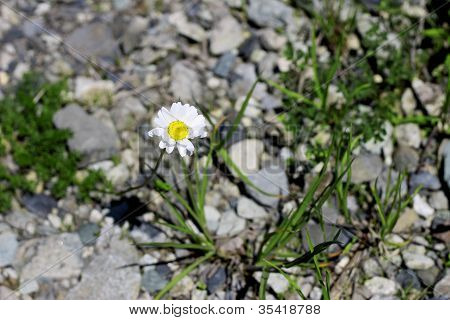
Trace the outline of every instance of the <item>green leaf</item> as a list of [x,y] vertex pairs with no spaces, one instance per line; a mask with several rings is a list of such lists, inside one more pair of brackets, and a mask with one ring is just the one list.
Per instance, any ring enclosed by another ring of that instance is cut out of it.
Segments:
[[207,252],[206,255],[199,258],[185,268],[179,273],[171,279],[171,280],[153,299],[158,300],[162,298],[178,283],[186,276],[200,265],[209,259],[214,255],[214,252]]

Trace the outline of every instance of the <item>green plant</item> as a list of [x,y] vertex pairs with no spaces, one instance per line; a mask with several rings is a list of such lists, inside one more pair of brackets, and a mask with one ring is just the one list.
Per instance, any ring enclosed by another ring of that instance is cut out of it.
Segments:
[[88,200],[90,191],[102,185],[109,187],[103,174],[99,172],[89,171],[86,179],[80,181],[76,179],[77,166],[80,159],[79,155],[68,150],[66,143],[71,136],[71,132],[67,130],[60,130],[55,128],[52,121],[54,113],[64,105],[64,93],[66,89],[66,81],[49,83],[40,74],[26,74],[15,90],[0,101],[0,157],[10,153],[15,166],[11,168],[0,163],[0,211],[9,210],[12,197],[19,191],[33,193],[39,183],[45,184],[56,198],[64,197],[68,186],[73,185],[78,186],[80,191],[79,196],[84,200]]
[[421,190],[419,186],[411,195],[402,195],[402,182],[404,181],[406,174],[402,173],[398,174],[398,175],[393,186],[391,180],[391,170],[389,170],[387,178],[386,185],[383,197],[380,197],[377,187],[377,182],[371,188],[371,193],[374,199],[376,212],[378,216],[380,225],[379,233],[383,241],[387,235],[391,233],[395,226],[402,211],[409,205],[416,194]]

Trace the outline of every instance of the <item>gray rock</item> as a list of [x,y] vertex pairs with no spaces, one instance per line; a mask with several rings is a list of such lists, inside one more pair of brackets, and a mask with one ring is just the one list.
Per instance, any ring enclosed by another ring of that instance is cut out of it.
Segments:
[[421,143],[421,136],[420,129],[418,125],[414,123],[406,123],[408,124],[403,124],[396,126],[394,130],[394,134],[397,140],[400,145],[408,146],[418,149]]
[[81,281],[74,287],[70,290],[65,298],[78,300],[82,299],[91,300],[101,299],[108,300],[125,300],[136,299],[138,295],[141,282],[141,278],[138,267],[122,267],[132,263],[136,263],[138,256],[135,246],[123,240],[113,240],[110,244],[110,248],[96,255],[83,272]]
[[352,170],[351,181],[356,184],[373,181],[382,173],[383,163],[381,159],[378,155],[370,154],[362,154],[357,157],[352,164],[351,169]]
[[219,77],[226,78],[227,78],[230,72],[234,65],[236,59],[236,55],[235,54],[231,52],[227,52],[220,57],[215,66],[213,70],[214,74]]
[[140,100],[134,97],[127,97],[118,101],[116,105],[111,111],[111,115],[115,125],[117,129],[121,131],[126,130],[134,131],[137,126],[138,126],[140,121],[147,115],[147,111],[143,105]]
[[432,207],[437,210],[447,210],[449,207],[448,199],[443,191],[438,191],[432,193],[429,199],[429,202]]
[[443,160],[442,165],[444,169],[443,168],[443,173],[444,173],[443,177],[446,182],[448,187],[450,188],[450,141],[445,141],[447,142],[443,142],[444,144],[442,148],[443,152]]
[[83,265],[81,257],[81,250],[82,244],[78,235],[74,233],[64,233],[59,235],[55,235],[44,238],[29,240],[22,244],[19,250],[20,254],[18,252],[19,265],[23,264],[20,273],[21,284],[26,286],[30,284],[29,280],[37,280],[41,282],[49,279],[54,280],[59,280],[79,276]]
[[[324,231],[318,223],[314,222],[309,222],[305,227],[308,232],[313,246],[315,246],[326,241],[334,240],[333,239],[337,233],[338,233],[339,229],[329,224],[324,224]],[[351,239],[348,237],[348,233],[342,231],[337,240],[339,242],[344,245]],[[306,232],[302,232],[302,243],[305,250],[309,250],[309,245],[306,236]],[[330,251],[334,250],[334,246],[330,246]]]
[[258,64],[258,72],[260,76],[261,77],[265,79],[270,79],[274,77],[274,73],[277,62],[279,58],[277,54],[272,52],[268,52],[264,57]]
[[393,295],[397,292],[398,288],[398,286],[396,282],[387,278],[379,277],[378,276],[373,278],[366,281],[364,285],[364,286],[372,295],[389,296]]
[[247,175],[250,180],[255,186],[269,195],[264,194],[247,184],[245,186],[247,191],[255,200],[264,205],[271,207],[277,207],[279,200],[278,196],[284,196],[289,194],[289,190],[288,179],[286,174],[282,167],[275,166],[270,166],[262,169],[256,173],[251,174]]
[[221,216],[220,212],[214,207],[210,206],[206,206],[205,205],[204,210],[206,221],[207,226],[210,231],[214,232],[218,229]]
[[4,267],[11,264],[14,260],[17,249],[19,244],[17,240],[17,236],[12,232],[10,231],[0,232],[0,268]]
[[239,48],[239,55],[243,57],[242,58],[246,60],[250,59],[251,56],[253,52],[258,46],[258,37],[254,35],[252,35],[243,42],[243,43]]
[[220,20],[215,26],[211,32],[210,39],[210,50],[212,54],[217,55],[221,54],[236,48],[240,46],[245,39],[241,26],[237,20],[231,15],[227,15]]
[[241,64],[236,67],[234,71],[234,78],[232,82],[232,86],[231,90],[233,97],[237,98],[242,96],[246,96],[250,89],[257,79],[256,70],[254,64],[248,63],[244,63],[246,64]]
[[221,218],[219,226],[217,232],[216,232],[218,236],[227,236],[231,237],[237,235],[243,231],[246,227],[246,223],[245,219],[238,217],[233,210],[229,210],[224,212]]
[[273,29],[269,28],[261,31],[260,37],[262,46],[266,49],[269,50],[275,50],[275,51],[279,50],[283,48],[287,41],[285,37],[277,33],[273,30]]
[[395,150],[393,159],[396,169],[401,172],[401,171],[405,170],[409,172],[414,172],[416,169],[418,165],[419,161],[419,157],[418,153],[414,149],[407,146],[400,146]]
[[403,289],[409,289],[414,288],[412,289],[420,290],[421,288],[420,280],[414,271],[406,269],[401,269],[396,276],[395,280],[398,282]]
[[406,265],[409,269],[416,270],[425,270],[430,268],[434,266],[434,260],[429,257],[423,254],[411,252],[403,252],[403,259]]
[[203,28],[199,25],[188,21],[187,17],[185,16],[183,12],[176,12],[170,17],[170,21],[176,26],[178,33],[192,40],[197,42],[201,42],[206,39],[207,34]]
[[25,195],[22,197],[23,205],[31,212],[42,218],[46,218],[50,214],[53,209],[57,207],[57,202],[53,197],[43,194],[37,194],[35,195]]
[[416,271],[418,276],[424,285],[428,287],[434,286],[440,273],[440,269],[435,266],[425,270],[418,270]]
[[206,280],[207,289],[209,293],[210,294],[214,293],[223,286],[226,280],[226,272],[224,267],[220,267],[211,275],[213,276],[208,277]]
[[404,212],[402,213],[397,221],[393,230],[393,231],[397,233],[401,233],[407,231],[413,227],[415,223],[419,220],[419,217],[415,211],[409,208],[406,208]]
[[115,58],[119,57],[119,50],[117,42],[113,36],[110,26],[100,22],[95,22],[76,29],[65,38],[66,43],[87,56],[91,57],[104,58],[109,60],[112,62]]
[[165,265],[161,265],[159,266],[146,268],[143,274],[142,278],[141,285],[145,290],[151,294],[155,294],[156,293],[165,287],[165,286],[170,280],[172,276],[172,272],[171,272],[170,268]]
[[73,136],[68,141],[69,148],[73,151],[79,152],[83,155],[83,159],[80,165],[85,165],[107,159],[118,152],[120,142],[116,132],[99,120],[94,117],[87,114],[83,109],[76,105],[72,104],[60,110],[54,115],[53,120],[56,127],[60,129],[69,129],[73,132]]
[[240,197],[238,201],[237,207],[237,211],[238,215],[244,218],[249,219],[264,219],[268,218],[268,214],[266,210],[265,209],[246,197]]
[[415,190],[417,187],[421,186],[426,189],[434,190],[438,190],[441,188],[441,184],[438,177],[428,172],[420,172],[416,174],[413,174],[410,178],[409,184],[411,188],[411,190]]
[[199,77],[192,64],[188,61],[178,61],[171,67],[171,76],[172,80],[171,82],[170,89],[173,95],[176,99],[180,99],[184,102],[190,102],[192,103],[201,99],[202,91],[202,87],[200,82]]
[[250,0],[250,4],[248,10],[248,15],[250,20],[256,24],[262,27],[266,27],[277,28],[282,27],[286,25],[293,20],[293,9],[286,5],[282,2],[277,0]]
[[92,223],[87,223],[83,225],[78,229],[78,232],[80,239],[84,246],[85,245],[94,245],[98,236],[99,236],[100,231],[100,227],[96,224]]
[[382,276],[384,272],[383,273],[383,269],[380,263],[379,264],[375,258],[369,258],[363,262],[362,266],[365,273],[368,277]]
[[110,107],[113,99],[114,89],[114,83],[109,80],[97,80],[85,77],[77,77],[75,81],[75,99],[85,105],[89,106]]
[[133,4],[131,0],[113,0],[112,3],[115,10],[125,10],[130,8]]
[[444,105],[445,101],[445,95],[442,89],[439,85],[431,83],[426,83],[419,79],[415,78],[412,82],[412,86],[422,104],[426,109],[428,114],[434,116],[439,116]]
[[437,283],[434,288],[434,296],[437,297],[443,298],[450,299],[450,273],[449,273]]
[[[255,173],[258,171],[260,164],[260,157],[264,150],[264,145],[261,140],[253,139],[245,139],[247,140],[242,140],[230,146],[229,150],[229,154],[231,159],[234,163],[244,174],[248,174]],[[238,176],[237,173],[232,170],[232,173],[236,176]]]

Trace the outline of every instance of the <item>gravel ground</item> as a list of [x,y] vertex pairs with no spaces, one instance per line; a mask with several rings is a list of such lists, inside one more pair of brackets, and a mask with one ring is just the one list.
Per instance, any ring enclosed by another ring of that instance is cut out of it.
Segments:
[[[69,86],[68,103],[53,116],[56,128],[69,128],[73,133],[67,147],[82,154],[81,168],[102,169],[117,191],[142,182],[142,158],[154,161],[159,155],[158,147],[139,135],[161,106],[177,101],[208,106],[215,121],[236,112],[257,77],[277,80],[280,73],[294,67],[284,54],[288,41],[299,46],[311,40],[301,38],[311,26],[311,16],[281,0],[219,1],[114,0],[110,1],[67,0],[46,2],[34,0],[0,0],[0,98],[29,71],[38,69],[52,82],[67,77]],[[17,192],[11,209],[0,214],[0,299],[150,299],[183,268],[187,250],[153,250],[137,248],[133,243],[170,241],[179,235],[155,222],[155,216],[168,214],[169,210],[158,193],[150,187],[132,191],[121,197],[106,194],[97,202],[79,201],[72,187],[63,198],[54,198],[46,186],[32,194]],[[352,183],[359,186],[388,181],[388,168],[408,171],[403,191],[412,193],[418,185],[423,186],[410,205],[402,211],[393,231],[384,242],[377,242],[367,210],[351,193],[347,198],[351,215],[359,217],[356,226],[348,226],[335,201],[328,201],[323,210],[324,228],[314,219],[306,227],[314,244],[333,237],[337,229],[343,229],[340,238],[343,245],[328,249],[332,299],[450,299],[450,271],[448,247],[450,242],[450,136],[439,129],[427,131],[416,123],[387,124],[386,134],[381,142],[365,143],[354,152],[355,159],[352,165]],[[261,277],[260,270],[249,271],[242,260],[248,245],[259,241],[266,230],[297,205],[309,182],[321,170],[307,161],[305,149],[292,150],[288,144],[289,135],[277,116],[283,105],[281,93],[260,82],[228,149],[230,156],[258,188],[287,197],[269,197],[243,184],[233,170],[220,163],[212,173],[205,205],[207,224],[221,249],[229,253],[230,260],[215,260],[202,264],[173,288],[166,297],[174,299],[257,299],[255,287]],[[444,105],[446,87],[417,76],[402,96],[400,108],[407,114],[424,111],[437,115]],[[307,299],[322,299],[322,293],[313,268],[297,267],[292,273]],[[268,298],[300,299],[281,274],[270,273]],[[367,24],[378,21],[380,13],[371,8],[370,15],[362,12],[358,17],[358,34],[347,44],[365,56],[358,38],[364,37]],[[430,11],[423,1],[407,1],[400,9],[415,17],[424,16]],[[330,54],[324,45],[318,48],[319,58],[326,62]],[[11,157],[4,156],[1,163],[13,165]],[[365,0],[363,5],[370,7],[379,1]],[[295,159],[296,168],[287,165],[286,159]],[[140,210],[123,221],[118,221],[136,209]],[[344,1],[344,10],[351,8],[350,1]],[[320,0],[311,2],[320,10]],[[199,155],[206,154],[200,146]]]

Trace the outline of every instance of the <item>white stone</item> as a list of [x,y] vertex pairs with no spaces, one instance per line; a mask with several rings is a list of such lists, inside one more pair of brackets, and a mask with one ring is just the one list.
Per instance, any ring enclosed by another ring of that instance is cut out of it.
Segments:
[[397,291],[398,288],[396,282],[392,280],[386,278],[380,277],[377,276],[365,282],[364,287],[373,295],[380,295],[385,296],[394,295]]
[[231,15],[227,15],[219,21],[211,32],[210,43],[210,50],[214,55],[218,55],[226,52],[238,47],[245,39],[242,31],[241,26],[237,20]]
[[240,197],[238,201],[237,207],[237,211],[238,215],[244,218],[249,219],[265,219],[269,216],[265,209],[246,197]]
[[413,201],[413,207],[416,212],[416,213],[425,218],[430,216],[434,214],[435,211],[426,201],[420,194],[418,194],[414,196]]

